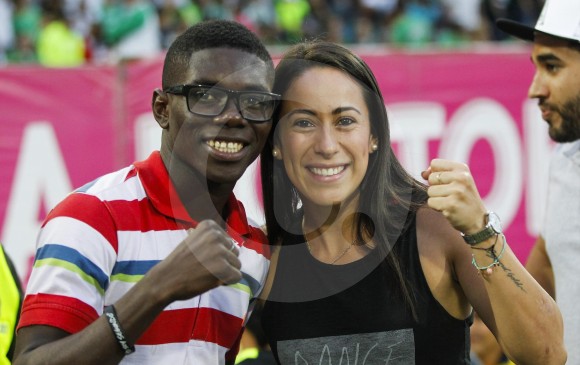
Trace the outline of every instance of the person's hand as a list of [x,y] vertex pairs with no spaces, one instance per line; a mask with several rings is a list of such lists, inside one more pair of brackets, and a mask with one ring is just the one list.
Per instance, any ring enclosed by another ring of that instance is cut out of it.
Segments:
[[422,177],[429,182],[428,195],[429,195],[428,206],[442,213],[453,226],[457,230],[466,234],[473,234],[482,230],[485,226],[484,218],[487,211],[482,201],[468,166],[465,164],[442,159],[434,159],[426,170],[421,173]]
[[242,277],[240,269],[241,263],[238,257],[239,251],[237,246],[230,237],[218,224],[211,220],[206,220],[199,223],[195,229],[190,229],[187,236],[168,257],[153,268],[150,274],[155,276],[159,284],[164,286],[167,291],[164,296],[169,297],[171,301],[188,299],[205,292],[220,285],[225,285],[239,282]]

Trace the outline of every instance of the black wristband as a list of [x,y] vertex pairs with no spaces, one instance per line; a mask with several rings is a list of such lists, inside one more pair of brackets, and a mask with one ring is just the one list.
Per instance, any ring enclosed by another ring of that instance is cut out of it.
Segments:
[[128,341],[121,326],[117,316],[116,311],[113,305],[104,307],[104,311],[105,317],[122,351],[127,355],[135,352],[135,346]]

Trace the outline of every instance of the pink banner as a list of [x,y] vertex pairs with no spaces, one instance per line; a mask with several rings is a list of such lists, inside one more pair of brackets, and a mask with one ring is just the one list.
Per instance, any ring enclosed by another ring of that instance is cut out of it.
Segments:
[[499,213],[506,227],[506,234],[511,246],[521,260],[525,260],[541,226],[547,179],[547,167],[551,143],[548,138],[546,124],[541,119],[536,102],[527,99],[527,91],[534,72],[527,48],[511,52],[499,52],[368,55],[363,57],[373,70],[382,90],[391,120],[393,143],[399,157],[407,168],[417,176],[433,157],[441,157],[468,163],[487,207]]
[[[527,49],[510,52],[499,51],[440,53],[374,53],[358,52],[371,66],[383,91],[390,119],[393,145],[402,162],[416,177],[435,156],[469,163],[487,207],[499,213],[507,229],[508,240],[520,259],[525,260],[541,225],[545,192],[547,160],[551,145],[535,104],[525,97],[533,72]],[[34,251],[34,240],[41,221],[47,211],[70,191],[103,174],[145,157],[160,144],[160,129],[151,115],[151,99],[154,88],[161,87],[162,56],[154,60],[134,63],[124,68],[95,67],[67,70],[32,68],[0,68],[0,178],[0,236],[5,247],[14,259],[21,273],[25,273]],[[236,187],[254,221],[263,222],[254,192],[255,174]]]
[[54,69],[50,70],[37,67],[13,67],[0,69],[0,159],[2,168],[0,172],[0,230],[3,245],[13,258],[22,277],[25,279],[39,226],[47,211],[72,190],[117,167],[120,162],[117,158],[121,141],[126,133],[125,128],[119,128],[118,111],[119,103],[117,70],[112,68]]

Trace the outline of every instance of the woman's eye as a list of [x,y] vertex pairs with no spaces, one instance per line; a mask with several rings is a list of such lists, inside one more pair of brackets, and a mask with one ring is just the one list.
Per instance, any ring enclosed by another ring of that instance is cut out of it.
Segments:
[[339,119],[337,124],[341,126],[348,126],[355,123],[357,122],[353,119],[348,117],[344,117]]
[[302,119],[300,120],[296,120],[293,124],[298,127],[304,128],[309,127],[313,125],[310,121]]

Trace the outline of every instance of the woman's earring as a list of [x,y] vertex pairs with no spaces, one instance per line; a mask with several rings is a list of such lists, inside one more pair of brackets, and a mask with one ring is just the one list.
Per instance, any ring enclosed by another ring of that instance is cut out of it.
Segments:
[[272,151],[272,155],[274,158],[278,158],[279,154],[279,151],[277,149],[273,149]]
[[372,153],[378,150],[378,142],[377,138],[371,135],[370,142],[371,142],[370,146],[371,152],[369,153]]

